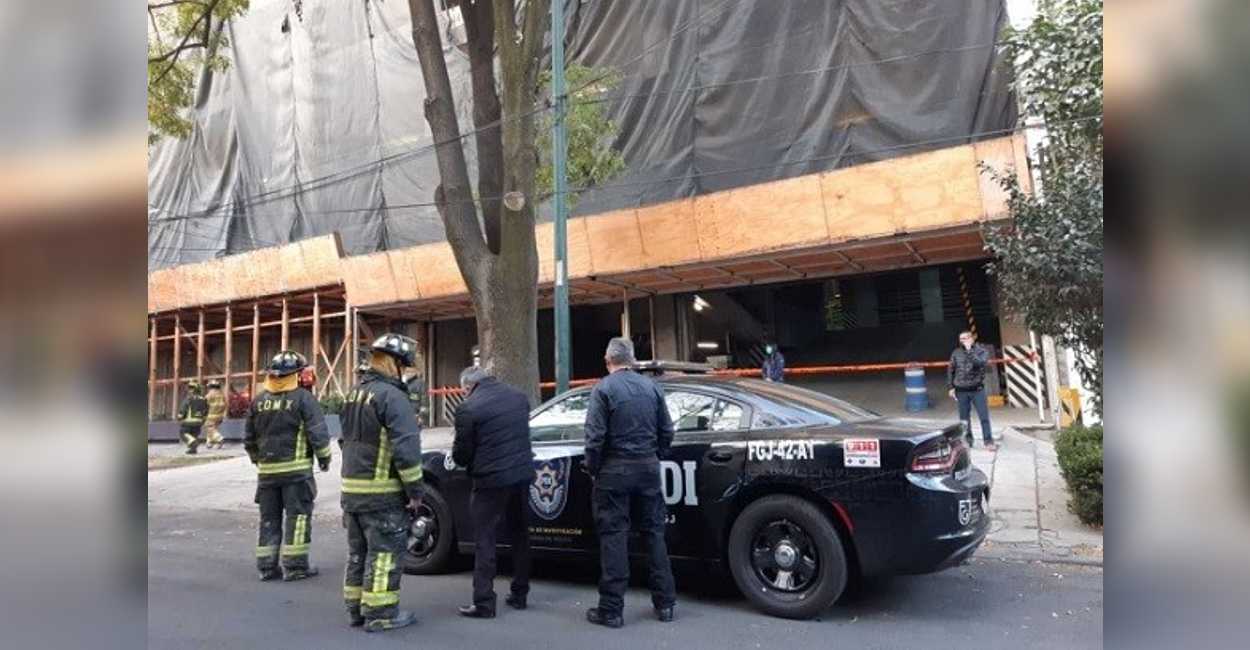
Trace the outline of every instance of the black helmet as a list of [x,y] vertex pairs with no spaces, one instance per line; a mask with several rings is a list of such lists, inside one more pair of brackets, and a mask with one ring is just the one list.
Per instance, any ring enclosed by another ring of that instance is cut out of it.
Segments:
[[207,382],[207,387],[211,389],[218,388],[222,387],[221,380],[216,379],[212,379]]
[[193,379],[188,381],[187,381],[186,385],[188,390],[192,392],[198,392],[202,389],[200,382],[197,380]]
[[268,373],[272,376],[278,377],[285,376],[298,372],[307,366],[307,360],[303,355],[297,352],[288,350],[284,350],[276,354],[272,359],[268,367]]
[[417,342],[411,338],[400,334],[386,333],[375,340],[371,346],[372,350],[390,355],[398,361],[404,367],[416,367]]

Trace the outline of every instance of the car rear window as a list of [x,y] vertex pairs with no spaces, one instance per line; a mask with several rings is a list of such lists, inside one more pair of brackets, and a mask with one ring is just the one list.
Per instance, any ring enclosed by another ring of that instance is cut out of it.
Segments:
[[824,419],[833,419],[835,423],[860,421],[880,417],[876,413],[842,400],[811,390],[790,385],[751,379],[744,379],[740,382],[743,388],[790,409],[808,413],[814,413]]

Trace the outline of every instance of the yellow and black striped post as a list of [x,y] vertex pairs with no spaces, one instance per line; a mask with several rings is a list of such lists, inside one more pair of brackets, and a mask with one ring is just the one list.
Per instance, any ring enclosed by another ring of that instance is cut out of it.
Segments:
[[970,296],[964,271],[962,267],[957,267],[961,296],[969,327],[969,331],[975,336],[977,336],[977,331],[971,303]]

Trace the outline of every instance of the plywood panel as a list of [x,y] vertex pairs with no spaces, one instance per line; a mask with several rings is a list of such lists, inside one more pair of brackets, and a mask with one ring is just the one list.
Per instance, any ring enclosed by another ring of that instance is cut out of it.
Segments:
[[698,229],[695,220],[693,199],[682,199],[676,201],[639,208],[635,211],[641,233],[644,255],[644,262],[647,267],[670,266],[704,259],[698,240]]
[[259,278],[254,264],[255,256],[254,252],[224,257],[222,261],[224,273],[229,275],[233,278],[234,294],[230,299],[242,299],[263,296],[263,284]]
[[335,283],[341,280],[340,258],[342,257],[340,243],[336,235],[327,235],[300,242],[304,267],[311,284],[305,285],[309,287],[322,286]]
[[[594,273],[594,269],[586,223],[587,216],[568,220],[567,229],[568,278],[585,277]],[[550,283],[554,281],[554,225],[550,223],[537,225],[535,232],[536,243],[539,259],[539,283]]]
[[415,246],[409,254],[409,260],[419,293],[425,299],[443,296],[453,296],[467,293],[467,288],[462,278],[450,247],[444,243]]
[[286,291],[293,291],[314,286],[316,281],[309,277],[309,272],[305,265],[300,244],[296,243],[282,246],[275,249],[276,254],[280,262],[280,269]]
[[961,146],[828,172],[821,174],[831,239],[835,242],[890,235],[973,221],[983,218],[974,154],[972,146]]
[[585,218],[583,222],[588,234],[588,244],[592,259],[592,266],[597,274],[622,272],[644,268],[645,262],[645,253],[635,210],[623,210]]
[[402,301],[410,301],[419,299],[421,295],[411,262],[412,248],[391,251],[387,253],[391,272],[395,283],[396,299]]
[[376,253],[368,255],[349,257],[342,260],[345,286],[349,301],[355,306],[396,302],[396,292],[394,279],[391,272],[390,261],[386,253]]
[[977,161],[986,165],[989,169],[978,172],[978,177],[982,203],[982,212],[990,219],[1006,216],[1008,195],[1002,188],[999,182],[993,178],[991,171],[1001,174],[1016,174],[1016,138],[1001,138],[980,142],[973,145]]
[[813,175],[736,189],[695,198],[695,219],[697,224],[699,245],[705,260],[786,248],[796,248],[828,243],[829,237],[819,179]]

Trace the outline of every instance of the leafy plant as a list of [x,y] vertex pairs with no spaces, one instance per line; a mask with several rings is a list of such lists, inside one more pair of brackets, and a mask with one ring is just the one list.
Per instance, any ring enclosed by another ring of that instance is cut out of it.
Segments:
[[342,413],[344,404],[343,396],[338,394],[329,394],[320,398],[319,402],[324,414],[329,415],[337,415]]
[[987,170],[1007,192],[1011,222],[986,232],[986,243],[997,259],[988,267],[1002,285],[1003,304],[1007,311],[1022,314],[1030,328],[1054,338],[1075,353],[1077,371],[1091,392],[1094,411],[1102,413],[1104,194],[1103,183],[1102,88],[1102,0],[1049,0],[1041,3],[1039,16],[1027,29],[1007,32],[1004,40],[1016,63],[1016,85],[1028,121],[1044,123],[1047,137],[1034,153],[1042,187],[1033,194],[1025,191],[1016,175]]
[[1084,523],[1091,525],[1103,525],[1103,430],[1102,426],[1086,427],[1077,425],[1062,430],[1056,435],[1055,444],[1061,471],[1072,496],[1067,507]]
[[[620,75],[613,70],[602,68],[593,68],[575,64],[566,66],[566,87],[573,91],[567,100],[566,128],[568,143],[567,174],[570,188],[594,187],[618,175],[626,167],[622,154],[611,146],[620,128],[605,115],[603,96],[619,84]],[[550,196],[554,191],[554,167],[552,159],[552,130],[555,118],[554,111],[548,111],[540,124],[537,141],[540,163],[536,176],[537,187],[541,196]],[[549,70],[540,74],[541,94],[551,97],[551,74]],[[570,210],[575,207],[580,193],[570,192],[567,197]]]

